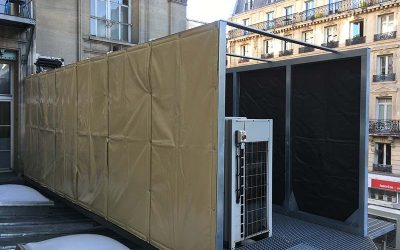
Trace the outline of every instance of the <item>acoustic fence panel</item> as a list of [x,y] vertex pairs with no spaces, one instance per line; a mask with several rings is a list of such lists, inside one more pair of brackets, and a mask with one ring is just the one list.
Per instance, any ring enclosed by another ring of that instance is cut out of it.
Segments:
[[77,156],[77,88],[76,65],[71,65],[56,71],[56,117],[55,121],[56,133],[56,154],[55,181],[54,188],[56,192],[72,200],[76,200]]
[[359,174],[360,124],[361,58],[356,58],[337,60],[292,66],[292,147],[293,191],[299,210],[337,220],[344,221],[359,208]]
[[112,222],[142,239],[161,249],[214,249],[216,242],[216,199],[218,130],[219,36],[218,22],[145,44],[133,47],[127,50],[88,60],[43,74],[28,77],[26,81],[26,123],[24,163],[25,175],[63,196]]
[[151,49],[149,45],[136,46],[129,50],[109,55],[109,101],[110,105],[109,120],[109,158],[108,215],[110,220],[124,228],[134,233],[144,240],[149,240],[150,185],[150,170],[151,130],[151,89],[149,79],[149,62]]
[[77,129],[78,139],[77,192],[77,199],[83,206],[103,216],[107,216],[107,196],[108,174],[107,142],[108,140],[108,118],[109,114],[108,109],[108,57],[99,57],[86,61],[77,64],[77,76],[78,122]]
[[273,136],[274,140],[273,147],[273,169],[272,173],[273,179],[273,204],[282,205],[285,197],[285,123],[286,119],[285,115],[286,111],[286,71],[284,67],[267,69],[244,72],[238,75],[240,81],[239,116],[251,119],[273,119]]
[[232,78],[229,74],[236,74],[237,81],[232,83],[240,86],[238,92],[233,95],[232,102],[238,106],[239,116],[257,119],[274,119],[273,168],[273,203],[281,206],[280,211],[298,217],[346,231],[362,235],[367,235],[367,205],[366,200],[367,178],[367,159],[368,75],[368,49],[355,50],[338,54],[328,54],[235,68],[228,70],[228,82]]

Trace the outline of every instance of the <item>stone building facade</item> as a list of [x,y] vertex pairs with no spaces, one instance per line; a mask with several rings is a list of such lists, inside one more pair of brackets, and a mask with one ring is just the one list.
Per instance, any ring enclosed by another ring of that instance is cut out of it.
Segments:
[[92,57],[121,49],[181,31],[186,29],[187,21],[186,14],[187,0],[72,0],[64,1],[42,0],[22,0],[16,1],[0,0],[0,171],[18,170],[18,165],[22,148],[24,110],[23,109],[24,86],[23,81],[26,76],[36,71],[35,63],[38,56],[64,58],[64,64],[69,64]]

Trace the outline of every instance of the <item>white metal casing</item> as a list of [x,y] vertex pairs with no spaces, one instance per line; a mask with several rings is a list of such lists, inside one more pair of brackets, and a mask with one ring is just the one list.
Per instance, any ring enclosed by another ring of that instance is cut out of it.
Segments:
[[[236,245],[242,241],[256,236],[259,234],[266,234],[271,237],[272,231],[272,143],[273,121],[265,119],[248,119],[239,117],[226,118],[225,127],[225,206],[224,239],[229,249],[235,249]],[[244,214],[248,210],[242,202],[246,195],[244,192],[240,197],[241,201],[237,203],[238,194],[237,191],[240,178],[243,178],[243,186],[245,186],[245,169],[239,179],[237,173],[240,171],[238,165],[239,163],[238,156],[240,148],[244,150],[246,143],[254,143],[257,142],[267,142],[266,163],[266,203],[266,229],[256,234],[248,235],[243,231],[246,231],[246,217]]]

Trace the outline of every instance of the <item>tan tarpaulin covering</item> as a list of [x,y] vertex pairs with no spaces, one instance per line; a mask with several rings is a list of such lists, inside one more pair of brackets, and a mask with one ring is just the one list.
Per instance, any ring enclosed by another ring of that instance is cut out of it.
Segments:
[[71,65],[56,71],[56,113],[55,117],[56,137],[56,156],[55,179],[55,191],[72,200],[76,199],[77,160],[77,86],[76,67],[75,65]]
[[[82,206],[98,214],[161,249],[215,249],[216,208],[217,125],[218,97],[218,24],[212,24],[109,55],[84,61],[55,71],[30,77],[26,81],[26,135],[25,172],[28,176]],[[36,155],[38,148],[44,151]]]
[[107,57],[101,57],[77,64],[78,108],[78,172],[77,189],[78,201],[87,208],[103,216],[107,216],[107,194],[108,174],[107,163],[108,109],[108,66]]
[[150,45],[144,45],[136,46],[126,52],[112,54],[109,58],[110,83],[109,87],[110,103],[109,166],[108,213],[110,220],[132,232],[141,238],[147,240],[149,239],[150,184],[150,160],[151,138],[151,92],[149,80]]

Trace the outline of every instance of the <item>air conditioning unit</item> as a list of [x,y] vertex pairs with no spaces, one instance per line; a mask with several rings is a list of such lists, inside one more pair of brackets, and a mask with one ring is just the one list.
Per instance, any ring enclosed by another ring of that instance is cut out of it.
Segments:
[[225,127],[226,131],[225,142],[225,206],[224,237],[225,247],[229,249],[234,249],[248,240],[264,238],[271,236],[272,232],[272,135],[273,121],[262,119],[230,118],[226,118]]

